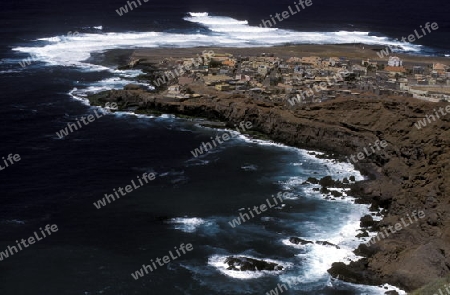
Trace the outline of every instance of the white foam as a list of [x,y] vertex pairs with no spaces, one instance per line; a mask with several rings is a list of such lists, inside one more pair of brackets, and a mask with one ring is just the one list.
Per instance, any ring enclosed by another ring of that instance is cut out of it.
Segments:
[[266,222],[274,222],[278,220],[274,217],[267,216],[263,216],[262,218],[261,216],[261,221]]
[[207,16],[210,14],[206,12],[201,13],[189,12],[188,14],[192,16],[193,17],[202,17]]
[[176,119],[176,116],[172,114],[163,114],[162,113],[161,118],[170,119]]
[[190,159],[185,162],[186,163],[185,167],[200,166],[204,166],[210,164],[210,161],[208,160],[201,159],[202,156],[204,156],[204,155],[200,155],[200,156],[195,158],[195,157]]
[[[133,112],[121,111],[117,111],[113,113],[111,113],[115,116],[120,118],[129,117],[134,117],[144,119],[154,119],[155,117],[155,116],[144,114],[137,114]],[[103,109],[109,109],[107,108],[100,108]]]
[[140,70],[126,69],[128,70],[114,70],[113,73],[117,74],[122,77],[130,78],[134,78],[142,74],[142,71]]
[[[137,85],[141,85],[149,89],[154,88],[148,84],[144,83],[137,82],[133,82],[127,79],[123,79],[120,77],[110,77],[97,82],[92,83],[90,86],[83,88],[75,88],[68,93],[72,98],[81,102],[86,105],[90,105],[88,98],[87,100],[88,95],[96,94],[97,93],[114,89],[121,89],[128,84],[132,83]],[[127,71],[115,71],[118,75],[125,77],[129,76],[130,77],[136,75],[135,71],[125,72]]]
[[[293,244],[287,239],[282,240],[282,244],[295,248],[305,250],[296,256],[300,258],[305,265],[304,269],[306,270],[302,276],[302,281],[306,283],[322,280],[328,276],[327,270],[331,267],[332,263],[337,262],[343,262],[347,263],[359,258],[353,253],[353,249],[361,242],[355,237],[359,229],[359,219],[366,211],[363,207],[359,206],[360,212],[352,212],[348,219],[338,231],[328,230],[323,228],[315,231],[315,235],[308,237],[302,237],[302,239],[314,242],[313,244],[299,245]],[[324,245],[316,244],[317,241],[326,241],[338,246],[340,250],[331,245]],[[340,222],[338,219],[334,222]]]
[[[214,33],[188,33],[184,34],[161,32],[132,32],[116,33],[112,32],[106,33],[101,32],[95,33],[82,33],[78,35],[65,35],[39,39],[34,45],[17,47],[12,50],[35,56],[38,60],[52,65],[73,66],[92,71],[110,70],[108,68],[86,62],[92,53],[113,49],[122,48],[193,47],[203,46],[238,47],[273,46],[287,44],[328,44],[361,43],[377,45],[385,45],[400,46],[409,51],[419,52],[422,47],[405,42],[399,42],[384,37],[370,36],[369,32],[354,31],[320,32],[302,32],[272,28],[264,28],[249,25],[247,21],[224,16],[211,16],[205,12],[191,13],[183,19],[203,26]],[[102,30],[102,26],[94,27]]]
[[23,225],[25,224],[25,221],[20,220],[16,219],[15,219],[11,220],[5,220],[0,223],[12,224]]
[[73,99],[78,101],[82,103],[87,106],[90,106],[90,103],[86,96],[84,92],[79,92],[78,88],[74,87],[69,93],[69,94]]
[[[361,181],[365,179],[365,178],[360,172],[356,170],[353,164],[345,162],[340,162],[334,159],[326,159],[318,158],[315,155],[319,155],[323,155],[326,153],[315,151],[312,153],[316,154],[313,156],[311,151],[289,146],[269,140],[265,140],[250,138],[241,134],[240,138],[248,143],[253,143],[264,146],[271,146],[297,152],[303,160],[303,162],[296,162],[291,164],[294,166],[301,166],[305,163],[309,163],[314,162],[323,165],[327,165],[328,174],[334,177],[339,176],[340,181],[344,178],[350,178],[350,176],[354,176],[356,181]],[[298,177],[292,177],[287,184],[288,186],[284,189],[290,189],[288,187],[299,186],[306,180]],[[304,170],[303,166],[302,168],[300,169]]]
[[[365,179],[365,178],[360,172],[356,170],[353,164],[346,162],[339,162],[334,159],[324,159],[318,158],[314,155],[312,155],[310,151],[304,150],[298,150],[300,154],[301,154],[303,158],[307,159],[307,162],[314,161],[317,163],[328,165],[327,166],[328,173],[334,176],[338,175],[340,179],[343,179],[344,177],[349,178],[350,176],[354,176],[356,181],[361,181]],[[317,155],[324,155],[324,153],[315,151],[313,152]]]
[[20,73],[20,71],[18,70],[3,70],[5,71],[0,71],[0,74],[7,74],[16,73]]
[[357,289],[360,295],[383,295],[387,293],[385,292],[392,291],[397,291],[399,295],[407,295],[407,293],[399,288],[396,287],[388,284],[386,284],[379,286],[373,286],[359,285],[345,282],[337,280],[333,281],[330,286],[335,287],[335,289],[347,289],[346,286],[351,286],[356,289]]
[[241,166],[241,170],[242,169],[245,171],[256,171],[258,170],[258,166],[253,164],[246,164],[248,165]]
[[196,232],[198,228],[202,225],[206,223],[206,221],[200,218],[196,218],[196,217],[192,218],[188,218],[184,217],[185,218],[173,218],[167,223],[174,224],[174,228],[182,231],[187,233],[191,233]]
[[[314,229],[315,235],[308,237],[301,237],[302,239],[314,242],[313,244],[299,245],[293,244],[287,238],[281,241],[284,245],[298,249],[303,251],[296,255],[302,262],[302,267],[305,271],[294,276],[288,273],[280,277],[283,282],[287,282],[295,276],[295,279],[303,284],[312,284],[329,278],[327,271],[334,262],[341,262],[348,263],[362,258],[357,256],[352,252],[362,241],[355,237],[359,230],[359,220],[361,216],[369,213],[368,205],[354,205],[355,209],[351,213],[346,221],[337,232]],[[360,293],[363,294],[382,294],[389,290],[396,290],[399,294],[406,295],[406,293],[400,289],[390,285],[378,286],[368,286],[351,284],[338,281],[344,285],[351,285],[356,288],[369,293]],[[324,245],[316,244],[317,241],[327,241],[340,247],[340,250],[331,245]]]

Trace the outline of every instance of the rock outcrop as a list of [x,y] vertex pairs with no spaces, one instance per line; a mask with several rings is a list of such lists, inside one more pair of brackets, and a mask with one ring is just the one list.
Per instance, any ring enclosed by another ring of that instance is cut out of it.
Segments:
[[[304,245],[313,244],[315,243],[312,241],[306,240],[296,237],[290,237],[289,240],[292,244],[300,245]],[[337,249],[340,249],[340,247],[334,244],[327,241],[316,241],[315,244],[322,245],[325,246],[329,246],[333,247]]]
[[[358,154],[379,140],[385,140],[388,145],[354,164],[370,180],[356,183],[349,194],[358,198],[358,202],[372,203],[374,209],[385,208],[385,217],[377,226],[382,229],[398,222],[402,218],[416,210],[423,210],[427,217],[391,235],[371,246],[364,259],[349,265],[335,264],[329,272],[333,275],[354,282],[376,284],[389,283],[411,291],[437,278],[450,274],[450,198],[446,195],[450,192],[449,171],[450,157],[450,114],[428,122],[426,127],[416,128],[415,123],[435,113],[434,109],[445,108],[446,103],[427,103],[410,98],[350,99],[339,99],[305,107],[289,108],[267,102],[261,102],[234,96],[225,98],[221,97],[213,99],[200,98],[179,102],[170,102],[139,90],[115,91],[94,100],[100,103],[114,101],[166,113],[179,114],[225,121],[231,126],[242,121],[252,121],[255,130],[265,134],[275,141],[302,148],[312,149],[349,156]],[[321,180],[324,185],[329,185],[329,179]]]
[[228,270],[239,271],[278,271],[283,270],[283,266],[272,262],[268,262],[261,260],[245,257],[227,257],[224,263],[228,265]]

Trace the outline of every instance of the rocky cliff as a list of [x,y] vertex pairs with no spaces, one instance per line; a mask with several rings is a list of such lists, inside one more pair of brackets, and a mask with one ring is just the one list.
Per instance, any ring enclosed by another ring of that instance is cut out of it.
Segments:
[[[334,264],[330,272],[334,276],[353,282],[376,284],[386,282],[408,290],[413,290],[435,279],[450,274],[450,199],[447,195],[450,184],[446,181],[449,177],[450,147],[450,114],[438,113],[439,119],[435,113],[439,107],[445,108],[446,103],[433,104],[416,100],[395,97],[378,99],[339,99],[319,104],[289,108],[239,97],[224,97],[213,99],[200,98],[177,102],[153,97],[141,90],[121,90],[107,93],[92,99],[93,103],[103,103],[107,101],[116,101],[123,105],[135,105],[142,109],[151,109],[166,113],[180,114],[226,121],[231,126],[242,121],[251,121],[255,129],[275,140],[296,147],[319,150],[346,156],[356,155],[379,140],[385,140],[388,146],[360,160],[355,166],[371,178],[360,183],[352,190],[355,195],[385,209],[385,218],[375,227],[381,231],[386,227],[393,226],[408,215],[421,210],[425,213],[425,217],[382,239],[369,247],[363,245],[356,251],[367,257],[350,265]],[[431,114],[435,115],[436,120],[427,121],[427,125],[419,130],[413,124]]]

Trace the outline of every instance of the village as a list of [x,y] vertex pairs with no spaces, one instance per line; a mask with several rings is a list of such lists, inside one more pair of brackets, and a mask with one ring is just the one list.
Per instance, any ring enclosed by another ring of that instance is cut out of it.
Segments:
[[[270,53],[262,53],[257,56],[234,56],[228,53],[218,53],[204,51],[195,58],[164,58],[154,69],[143,68],[147,78],[159,94],[168,99],[185,100],[190,98],[207,97],[213,98],[225,94],[238,95],[275,104],[291,107],[303,104],[318,103],[340,97],[348,97],[375,98],[381,96],[397,96],[410,97],[435,102],[450,100],[450,67],[440,63],[405,64],[398,56],[390,56],[383,61],[367,59],[348,59],[344,57],[325,57],[314,56],[279,58]],[[141,60],[131,60],[133,66],[146,64]]]

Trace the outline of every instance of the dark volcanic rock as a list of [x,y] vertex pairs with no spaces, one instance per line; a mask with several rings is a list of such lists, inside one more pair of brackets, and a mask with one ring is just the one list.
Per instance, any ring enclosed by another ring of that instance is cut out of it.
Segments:
[[372,257],[376,252],[378,250],[377,247],[373,246],[369,247],[365,244],[360,244],[358,248],[356,250],[352,251],[357,255],[365,257]]
[[344,195],[341,193],[341,192],[333,190],[332,192],[331,190],[331,195],[335,197],[340,197]]
[[311,241],[304,240],[300,238],[296,237],[291,237],[289,240],[291,243],[299,245],[298,244],[304,245],[309,244],[313,244],[313,242]]
[[319,184],[323,187],[333,187],[337,184],[336,183],[332,178],[331,176],[326,176],[321,179],[320,178]]
[[332,246],[336,248],[336,249],[340,249],[340,247],[327,241],[316,241],[316,244],[328,246]]
[[360,225],[360,227],[365,228],[371,227],[375,225],[376,223],[373,219],[373,217],[369,215],[365,215],[365,216],[361,218]]
[[[183,102],[168,101],[160,96],[140,90],[113,90],[107,95],[90,100],[94,102],[119,102],[119,108],[137,104],[140,109],[226,121],[231,125],[244,121],[252,122],[254,130],[270,136],[274,141],[301,148],[349,156],[380,140],[386,140],[388,146],[354,165],[368,180],[352,184],[350,195],[356,197],[355,203],[371,204],[371,210],[384,209],[383,215],[391,217],[393,224],[416,210],[424,210],[425,218],[378,242],[370,259],[351,264],[346,267],[333,267],[333,274],[344,273],[340,277],[358,283],[380,284],[387,283],[398,286],[409,291],[420,287],[436,279],[450,274],[450,181],[450,115],[443,116],[419,130],[414,125],[436,109],[445,108],[449,103],[432,103],[403,97],[353,98],[339,98],[321,103],[319,108],[299,106],[288,109],[268,103],[222,93],[217,94],[220,99],[214,100],[208,98],[189,99]],[[329,187],[332,183],[331,179],[327,178],[321,182]]]
[[124,88],[124,90],[139,90],[143,88],[141,85],[135,84],[127,84]]
[[313,177],[308,177],[307,182],[311,183],[312,184],[318,184],[319,182],[319,180]]
[[326,187],[322,187],[321,189],[320,187],[320,193],[325,194],[331,193],[330,192]]
[[332,266],[328,271],[332,277],[337,278],[337,277],[342,280],[353,283],[357,284],[376,285],[380,285],[382,281],[378,279],[373,281],[373,277],[376,277],[375,274],[368,270],[367,269],[368,259],[364,258],[356,262],[351,262],[350,265],[345,265],[347,264],[341,262],[333,263]]
[[283,270],[283,266],[271,262],[267,262],[263,260],[259,260],[251,258],[243,257],[227,257],[224,263],[228,264],[228,270],[241,271],[276,271]]
[[365,230],[362,231],[362,232],[355,236],[359,238],[365,237],[369,237],[369,233]]

